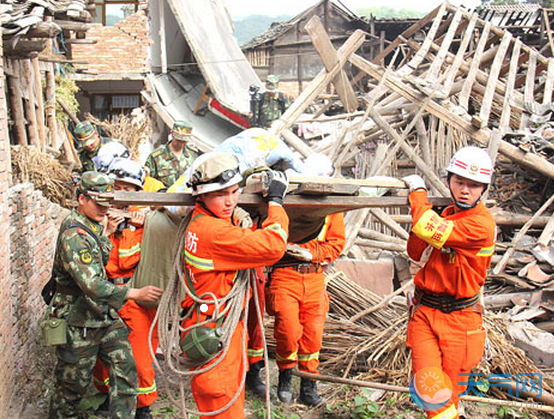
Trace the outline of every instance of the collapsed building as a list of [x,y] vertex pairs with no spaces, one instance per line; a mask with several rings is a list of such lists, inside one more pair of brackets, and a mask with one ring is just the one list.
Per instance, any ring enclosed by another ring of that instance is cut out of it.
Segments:
[[[541,330],[553,331],[550,287],[554,281],[554,259],[551,254],[554,165],[552,161],[554,68],[550,11],[526,12],[543,20],[526,23],[534,33],[511,32],[524,26],[517,20],[497,20],[493,15],[471,13],[444,3],[385,43],[380,32],[369,33],[359,20],[325,0],[245,50],[247,56],[260,58],[255,48],[266,48],[260,68],[253,68],[232,37],[231,24],[219,2],[193,3],[170,0],[166,2],[135,2],[136,10],[113,27],[90,24],[94,2],[52,2],[49,9],[29,1],[23,10],[17,2],[2,4],[3,42],[0,88],[0,127],[3,154],[0,159],[0,210],[5,216],[0,224],[5,301],[10,301],[0,337],[4,350],[0,363],[5,384],[25,375],[25,368],[38,341],[27,334],[36,332],[42,308],[38,291],[48,278],[56,227],[62,213],[28,184],[13,186],[9,145],[30,146],[70,163],[76,158],[70,133],[71,123],[84,117],[83,112],[114,114],[144,103],[157,134],[150,142],[163,141],[166,128],[179,118],[192,121],[195,128],[195,143],[206,152],[220,141],[248,127],[248,85],[259,84],[265,73],[296,69],[289,76],[298,86],[298,97],[271,129],[303,157],[317,151],[329,155],[344,178],[328,183],[310,200],[300,194],[289,199],[289,204],[312,209],[335,206],[328,211],[346,210],[347,245],[336,268],[372,295],[366,298],[352,298],[346,306],[337,293],[335,311],[344,315],[332,318],[329,327],[342,328],[348,320],[367,336],[353,343],[342,363],[328,338],[326,363],[356,372],[390,365],[391,375],[398,369],[398,358],[389,363],[382,357],[367,354],[388,352],[381,342],[394,342],[399,352],[402,348],[401,326],[403,305],[396,297],[409,287],[414,269],[404,252],[410,224],[402,185],[370,179],[381,174],[396,177],[415,171],[426,178],[436,205],[444,205],[449,198],[442,171],[455,149],[472,143],[487,148],[495,160],[498,174],[487,200],[502,231],[487,286],[490,307],[510,308],[515,321],[533,321]],[[56,100],[69,117],[61,121],[55,119],[55,67],[65,62],[77,71],[71,76],[81,88],[81,113],[74,114],[63,100]],[[285,39],[281,48],[309,49],[318,56],[309,73],[298,72],[302,62],[285,63],[269,56]],[[538,363],[552,368],[554,357],[549,347],[515,331],[513,338]],[[117,46],[104,43],[116,33],[134,44],[132,71],[123,70]],[[325,11],[354,25],[337,36],[325,24]],[[392,197],[362,196],[367,187],[392,190]],[[0,392],[0,406],[8,406],[15,390],[4,386]],[[356,318],[362,304],[379,308]],[[57,54],[60,33],[69,52]],[[49,188],[71,188],[68,179]],[[333,105],[342,111],[331,116],[326,114]],[[23,323],[34,325],[27,331]]]

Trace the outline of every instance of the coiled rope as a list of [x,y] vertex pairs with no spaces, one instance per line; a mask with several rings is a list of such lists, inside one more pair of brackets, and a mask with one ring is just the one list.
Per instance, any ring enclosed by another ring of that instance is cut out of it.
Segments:
[[[242,270],[238,272],[231,291],[225,296],[219,299],[210,291],[199,296],[187,285],[181,252],[184,247],[186,231],[191,220],[192,210],[180,223],[173,251],[174,257],[172,275],[161,298],[155,317],[149,332],[149,348],[155,365],[161,373],[164,383],[174,382],[165,371],[176,374],[186,380],[178,380],[181,402],[181,408],[187,418],[189,414],[201,416],[215,416],[227,410],[239,397],[244,387],[248,360],[247,355],[247,333],[248,309],[251,285],[254,290],[254,300],[263,338],[264,360],[268,366],[266,343],[263,326],[263,319],[254,282],[256,278],[253,270]],[[217,366],[226,357],[234,332],[244,312],[244,324],[241,343],[243,368],[240,386],[234,396],[226,405],[215,411],[209,412],[194,411],[186,407],[185,388],[195,376],[206,372]],[[222,318],[220,340],[223,347],[206,360],[194,361],[184,357],[179,344],[181,335],[195,328],[216,322]],[[185,328],[180,325],[193,314],[195,304],[213,304],[214,308],[212,317],[203,322],[199,322]],[[159,346],[164,356],[165,370],[160,365],[151,345],[154,327],[158,327]],[[183,314],[180,302],[187,297],[194,301],[193,307]],[[269,379],[268,368],[266,368],[266,400],[268,417],[270,417],[269,388]],[[173,404],[177,404],[169,390],[168,395]]]

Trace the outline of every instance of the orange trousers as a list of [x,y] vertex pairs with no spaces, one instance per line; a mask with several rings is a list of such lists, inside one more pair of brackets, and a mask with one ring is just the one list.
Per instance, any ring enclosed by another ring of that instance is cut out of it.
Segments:
[[[249,303],[247,327],[248,333],[248,354],[249,366],[263,359],[263,339],[259,322],[253,291]],[[265,309],[265,276],[261,270],[262,269],[256,269],[256,281],[255,283],[260,311],[263,320]]]
[[319,363],[319,354],[322,344],[322,339],[325,322],[329,306],[329,298],[325,289],[324,274],[320,272],[302,274],[290,268],[279,268],[272,272],[269,289],[266,295],[267,310],[270,315],[275,316],[274,335],[276,342],[276,360],[280,370],[293,368],[297,363],[300,370],[317,374]]
[[[218,410],[227,405],[235,395],[241,383],[244,372],[243,353],[244,348],[243,343],[244,320],[240,320],[231,339],[229,348],[225,357],[217,366],[210,370],[194,377],[191,382],[191,388],[194,399],[200,412],[213,412]],[[238,397],[232,405],[226,411],[214,416],[200,416],[201,419],[208,419],[212,418],[225,419],[245,419],[244,410],[245,392],[243,387]],[[217,358],[202,367],[203,368],[217,361],[220,358]],[[190,326],[191,319],[184,324]]]
[[[129,328],[129,338],[137,368],[139,385],[137,404],[138,408],[152,405],[156,400],[158,395],[153,364],[153,359],[150,352],[148,341],[149,330],[154,320],[156,313],[155,309],[147,308],[139,305],[133,300],[128,300],[118,313]],[[94,378],[94,383],[98,390],[103,393],[108,393],[109,387],[109,369],[98,359],[93,372]],[[157,328],[154,328],[152,338],[152,347],[155,352],[158,346],[158,333]]]
[[457,411],[459,395],[465,391],[468,385],[460,384],[469,382],[469,376],[460,376],[459,373],[470,373],[473,367],[478,365],[483,355],[486,337],[486,333],[482,323],[482,315],[472,307],[450,313],[444,313],[439,310],[424,306],[420,306],[410,320],[408,327],[407,345],[412,351],[412,374],[426,367],[433,367],[438,368],[448,375],[452,383],[452,396],[448,403],[442,408],[432,412],[426,411],[428,418],[443,419],[459,418]]

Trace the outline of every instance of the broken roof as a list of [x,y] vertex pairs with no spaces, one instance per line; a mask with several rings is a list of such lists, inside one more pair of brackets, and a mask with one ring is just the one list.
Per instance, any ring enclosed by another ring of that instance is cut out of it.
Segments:
[[357,15],[346,9],[337,5],[333,1],[327,0],[321,0],[321,1],[297,15],[288,21],[284,22],[276,22],[271,25],[271,27],[264,32],[243,45],[242,46],[243,49],[251,49],[272,41],[278,38],[282,34],[286,32],[298,22],[306,17],[310,12],[321,4],[327,1],[335,9],[338,14],[342,15],[345,19],[353,21],[356,20],[362,20]]

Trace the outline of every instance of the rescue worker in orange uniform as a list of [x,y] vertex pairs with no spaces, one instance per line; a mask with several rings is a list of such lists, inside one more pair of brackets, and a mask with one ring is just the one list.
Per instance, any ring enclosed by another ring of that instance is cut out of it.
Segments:
[[[196,205],[186,232],[184,253],[185,274],[190,276],[194,293],[200,296],[209,293],[219,299],[226,296],[232,288],[239,270],[256,268],[275,263],[284,254],[288,235],[288,217],[281,205],[289,182],[282,172],[272,172],[267,192],[268,214],[260,229],[254,230],[238,227],[234,212],[240,194],[239,183],[242,179],[237,158],[233,154],[212,152],[201,156],[193,163],[190,182],[192,193],[196,197]],[[227,409],[214,416],[200,416],[204,418],[244,418],[244,388],[240,389],[244,373],[243,354],[246,349],[243,341],[244,318],[241,317],[231,337],[227,353],[223,353],[201,367],[204,369],[217,362],[216,366],[195,376],[191,383],[192,393],[200,412],[216,412],[229,404],[238,392],[238,397]],[[215,304],[201,304],[191,317],[184,319],[182,326],[187,327],[206,320],[214,313]],[[188,310],[195,304],[189,297],[182,301],[183,309]]]
[[428,260],[415,276],[415,294],[411,308],[411,316],[408,327],[407,344],[412,350],[412,374],[429,367],[441,369],[449,378],[452,384],[452,397],[442,408],[427,412],[428,418],[441,419],[458,418],[459,395],[465,390],[468,377],[459,374],[467,374],[479,363],[484,351],[486,333],[482,321],[483,306],[479,303],[480,295],[493,254],[496,238],[496,227],[493,217],[480,199],[490,184],[493,167],[491,159],[487,152],[477,147],[464,147],[454,154],[447,168],[449,187],[453,201],[440,215],[433,211],[432,206],[428,201],[424,180],[416,174],[403,178],[408,187],[413,224],[407,246],[408,255],[418,262],[428,247],[431,252]]
[[[148,342],[149,331],[156,313],[156,309],[144,307],[133,300],[128,300],[118,313],[129,328],[129,338],[137,368],[139,385],[137,403],[136,419],[151,419],[150,407],[158,397],[153,362]],[[106,232],[113,246],[106,268],[107,275],[111,282],[121,286],[129,282],[141,256],[141,244],[146,213],[135,207],[118,207],[117,209],[127,210],[131,211],[131,217],[127,222],[124,216],[116,213],[108,214],[108,224]],[[134,192],[143,190],[145,174],[139,163],[126,158],[115,157],[111,162],[107,171],[109,176],[114,178],[114,190],[119,191]],[[94,370],[94,381],[97,388],[104,393],[108,393],[109,383],[109,371],[99,359]],[[158,345],[158,329],[154,329],[152,337],[152,347],[155,352]]]
[[[343,215],[340,213],[327,216],[324,224],[317,237],[299,246],[308,250],[312,254],[311,262],[275,269],[270,273],[270,284],[267,293],[267,309],[269,314],[275,316],[274,335],[276,342],[276,359],[279,369],[278,398],[285,403],[292,402],[292,368],[298,364],[300,370],[312,373],[318,373],[319,358],[325,321],[329,306],[329,298],[326,291],[322,264],[333,262],[338,258],[345,244],[345,232]],[[317,394],[315,381],[302,377],[299,401],[307,406],[317,406],[325,400]]]

